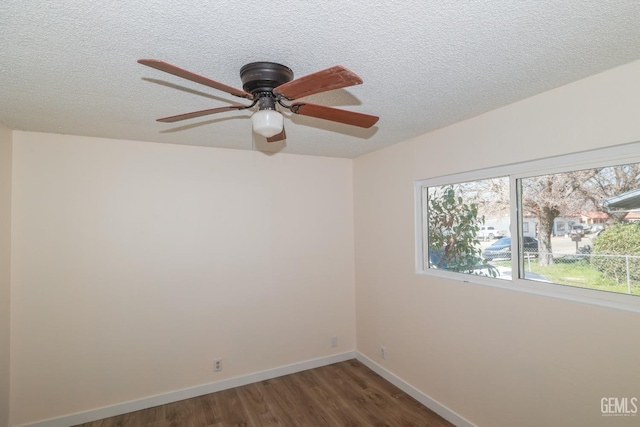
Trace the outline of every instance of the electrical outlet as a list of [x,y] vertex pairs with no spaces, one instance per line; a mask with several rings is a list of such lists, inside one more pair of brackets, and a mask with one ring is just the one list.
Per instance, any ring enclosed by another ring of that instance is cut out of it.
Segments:
[[222,369],[222,358],[217,358],[219,359],[214,359],[214,371],[217,372],[221,371]]
[[387,351],[385,346],[380,346],[380,358],[382,359],[386,359]]
[[331,336],[331,347],[337,347],[338,345],[338,337],[336,336]]

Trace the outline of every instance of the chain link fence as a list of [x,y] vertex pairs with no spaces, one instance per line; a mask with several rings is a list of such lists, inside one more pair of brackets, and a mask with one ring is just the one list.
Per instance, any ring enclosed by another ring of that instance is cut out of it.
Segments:
[[[553,259],[553,265],[545,267],[550,270],[554,266],[568,266],[583,267],[582,269],[575,268],[575,275],[584,274],[584,267],[589,267],[601,274],[604,280],[608,280],[612,284],[612,289],[606,289],[615,292],[634,294],[640,294],[640,256],[634,255],[594,254],[587,249],[580,248],[575,254],[557,253],[550,254]],[[524,261],[526,271],[532,271],[537,261],[538,256],[546,256],[533,251],[525,252]],[[580,281],[581,277],[567,277],[566,283],[555,277],[553,281],[562,284],[568,284],[576,286],[576,282]],[[568,274],[571,274],[571,269],[564,268],[563,271]],[[587,282],[584,287],[591,288]]]

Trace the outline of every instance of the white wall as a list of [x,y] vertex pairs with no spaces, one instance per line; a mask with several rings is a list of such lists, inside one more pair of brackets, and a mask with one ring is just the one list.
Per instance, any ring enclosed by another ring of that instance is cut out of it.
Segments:
[[11,189],[12,157],[12,134],[10,130],[0,125],[0,426],[9,426],[10,358],[10,275],[11,251]]
[[[427,178],[640,140],[640,61],[629,64],[354,160],[354,184],[356,231],[356,309],[358,350],[418,389],[478,426],[507,427],[637,425],[640,416],[604,420],[600,412],[601,397],[640,397],[640,338],[640,315],[539,296],[415,274],[413,181]],[[381,343],[387,347],[386,361],[377,356]]]
[[[355,349],[352,162],[348,160],[280,154],[270,157],[258,152],[218,149],[21,132],[13,132],[13,142],[12,381],[12,424],[21,424],[155,395]],[[214,374],[211,363],[215,357],[224,357],[223,371]],[[339,336],[339,348],[329,347],[332,335]]]

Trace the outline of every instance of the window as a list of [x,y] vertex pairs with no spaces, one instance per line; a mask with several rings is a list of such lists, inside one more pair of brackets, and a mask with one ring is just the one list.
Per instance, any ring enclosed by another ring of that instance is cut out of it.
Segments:
[[447,270],[470,274],[487,274],[496,276],[498,272],[485,262],[480,241],[502,241],[506,238],[509,219],[509,178],[503,177],[423,188],[423,211],[426,212],[427,240],[425,265],[429,268]]
[[[538,226],[538,236],[537,261],[526,262],[523,267],[523,278],[543,277],[556,284],[634,295],[640,295],[640,215],[640,163],[627,164],[535,176],[520,179],[521,192],[518,201],[523,217],[535,218]],[[592,217],[607,217],[602,228],[594,226]],[[526,252],[527,243],[525,239],[524,246]]]
[[416,182],[417,230],[416,263],[418,272],[497,286],[503,286],[584,301],[610,304],[627,308],[630,301],[634,311],[640,311],[640,278],[640,154],[640,143],[503,167]]

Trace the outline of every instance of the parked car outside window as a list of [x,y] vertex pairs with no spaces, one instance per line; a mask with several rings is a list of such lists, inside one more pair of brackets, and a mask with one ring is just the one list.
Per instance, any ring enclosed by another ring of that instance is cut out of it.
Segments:
[[[499,259],[511,260],[511,237],[503,237],[492,244],[483,251],[483,258],[488,261]],[[523,251],[526,256],[531,256],[538,257],[538,241],[532,237],[524,236],[523,239]]]
[[492,226],[482,226],[477,234],[477,238],[483,240],[490,239],[488,240],[498,239],[504,237],[505,235],[504,231],[498,230]]
[[575,224],[571,226],[569,233],[568,233],[570,237],[581,236],[583,236],[587,230],[583,225],[579,224]]

